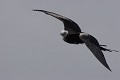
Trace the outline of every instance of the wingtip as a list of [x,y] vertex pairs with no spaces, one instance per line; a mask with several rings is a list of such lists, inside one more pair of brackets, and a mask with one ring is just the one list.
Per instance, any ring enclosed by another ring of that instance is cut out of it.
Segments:
[[34,9],[31,11],[39,11],[41,10]]
[[111,70],[110,70],[111,72],[113,71]]
[[112,71],[108,64],[106,65],[104,65],[108,70],[112,72]]
[[112,72],[112,71],[108,64],[106,65],[104,65],[108,70]]
[[31,11],[36,11],[45,12],[47,11],[43,10],[34,9]]
[[33,8],[32,11],[35,11]]
[[112,72],[113,71],[109,68],[107,68],[108,70]]
[[112,71],[108,64],[106,62],[106,65],[103,64],[108,70],[112,72]]

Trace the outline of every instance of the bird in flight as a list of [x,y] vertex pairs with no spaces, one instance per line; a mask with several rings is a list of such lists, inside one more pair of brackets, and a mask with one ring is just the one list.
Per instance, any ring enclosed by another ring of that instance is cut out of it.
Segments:
[[107,69],[111,71],[111,70],[107,63],[102,51],[107,51],[111,52],[113,51],[118,52],[118,51],[105,48],[103,48],[107,46],[105,45],[100,45],[96,38],[89,34],[81,31],[81,30],[77,23],[76,23],[72,20],[68,18],[61,15],[57,14],[56,13],[43,10],[34,10],[32,11],[37,11],[42,12],[46,14],[54,17],[63,22],[64,26],[64,30],[61,31],[60,34],[63,38],[64,41],[71,44],[82,44],[84,43],[90,50],[94,55]]

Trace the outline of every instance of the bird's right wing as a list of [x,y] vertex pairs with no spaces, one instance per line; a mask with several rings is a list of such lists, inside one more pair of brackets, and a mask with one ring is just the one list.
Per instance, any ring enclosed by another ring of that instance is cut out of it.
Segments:
[[81,30],[77,24],[75,22],[68,18],[58,14],[51,12],[43,10],[34,10],[32,11],[37,11],[42,12],[48,15],[50,15],[60,20],[64,23],[64,29],[68,31],[68,33],[72,34],[81,32]]
[[81,39],[90,50],[94,55],[105,67],[111,71],[111,70],[107,63],[102,51],[101,50],[98,44],[100,44],[98,42],[93,36],[89,35],[85,36],[87,35],[80,35],[80,37]]

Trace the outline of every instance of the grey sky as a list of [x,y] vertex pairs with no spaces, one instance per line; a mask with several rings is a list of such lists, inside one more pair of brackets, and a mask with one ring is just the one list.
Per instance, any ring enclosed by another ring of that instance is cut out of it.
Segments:
[[93,55],[87,48],[85,45],[71,45],[62,41],[62,37],[59,34],[63,27],[63,23],[50,16],[37,12],[32,12],[32,9],[42,9],[54,12],[60,14],[69,18],[75,21],[81,27],[82,31],[89,33],[96,37],[101,44],[107,44],[108,48],[115,49],[120,51],[120,47],[119,43],[120,39],[120,31],[119,33],[120,27],[120,0],[0,0],[0,11],[1,9],[0,18],[0,55],[0,80],[120,80],[120,54],[113,52],[111,53],[107,52],[103,52],[109,65],[113,72],[108,71]]

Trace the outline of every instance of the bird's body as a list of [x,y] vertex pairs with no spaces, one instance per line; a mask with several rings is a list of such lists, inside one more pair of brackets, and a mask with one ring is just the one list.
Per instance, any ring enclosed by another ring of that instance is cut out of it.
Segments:
[[75,22],[68,18],[55,13],[43,10],[32,10],[35,11],[39,11],[44,13],[48,15],[50,15],[58,19],[63,22],[64,26],[64,30],[62,30],[60,34],[63,38],[64,41],[71,44],[81,44],[85,43],[85,44],[90,50],[94,55],[105,67],[111,71],[111,70],[107,63],[103,54],[102,50],[105,51],[113,52],[112,51],[118,52],[119,51],[104,48],[103,46],[107,46],[105,45],[100,45],[97,39],[95,38],[91,35],[87,33],[81,31],[81,30],[77,24]]
[[80,44],[84,43],[79,37],[79,33],[75,34],[69,34],[65,37],[62,39],[66,42],[72,44]]

